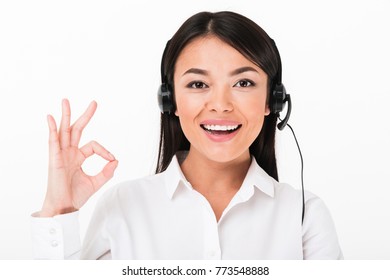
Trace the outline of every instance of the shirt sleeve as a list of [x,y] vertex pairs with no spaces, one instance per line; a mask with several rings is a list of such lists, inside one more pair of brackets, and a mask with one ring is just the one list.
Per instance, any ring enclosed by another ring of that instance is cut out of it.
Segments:
[[95,207],[83,244],[81,244],[79,226],[78,211],[46,218],[38,217],[38,212],[33,214],[31,219],[32,246],[34,259],[111,259],[111,253],[109,239],[106,232],[106,203],[102,198]]
[[78,216],[78,211],[71,213],[49,217],[38,217],[38,213],[34,213],[31,217],[31,233],[33,257],[35,259],[78,259],[80,255],[81,242],[80,241],[80,234]]
[[335,226],[328,209],[321,199],[310,193],[308,193],[308,198],[305,204],[306,210],[302,229],[303,231],[303,251],[304,259],[336,260],[343,259],[343,255],[339,244]]

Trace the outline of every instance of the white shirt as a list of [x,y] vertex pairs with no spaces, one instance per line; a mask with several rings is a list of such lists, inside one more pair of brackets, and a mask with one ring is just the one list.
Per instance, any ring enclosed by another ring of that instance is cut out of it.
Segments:
[[310,259],[341,259],[342,255],[334,225],[328,210],[322,201],[310,192],[305,192],[306,208],[303,225],[301,224],[302,206],[301,192],[288,185],[277,182],[258,166],[254,157],[241,187],[223,213],[218,223],[209,202],[189,184],[182,172],[176,155],[165,172],[137,180],[124,182],[108,190],[101,198],[94,212],[82,246],[80,244],[78,217],[78,212],[47,218],[32,218],[33,258],[42,259],[82,258],[87,259]]

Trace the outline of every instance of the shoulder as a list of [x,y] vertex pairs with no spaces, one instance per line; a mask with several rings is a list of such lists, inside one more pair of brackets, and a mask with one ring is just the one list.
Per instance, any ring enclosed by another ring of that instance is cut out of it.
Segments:
[[293,198],[297,199],[298,198],[302,200],[302,195],[304,195],[305,200],[305,204],[308,204],[310,208],[311,207],[325,207],[325,205],[320,197],[310,191],[306,190],[305,189],[303,194],[301,188],[296,188],[286,183],[282,183],[277,181],[272,178],[273,182],[274,189],[275,195],[276,198],[293,199]]
[[[275,203],[281,207],[289,209],[289,211],[297,210],[301,216],[303,210],[304,212],[304,221],[308,221],[308,223],[312,223],[313,221],[324,220],[330,220],[330,215],[329,211],[324,202],[320,197],[310,191],[306,190],[303,192],[302,190],[285,183],[280,183],[274,180],[274,195]],[[303,209],[303,200],[304,202],[304,210]]]
[[274,185],[275,193],[275,198],[278,199],[284,203],[294,203],[297,205],[302,205],[303,198],[305,202],[305,218],[316,220],[320,219],[329,221],[331,218],[330,212],[328,208],[322,199],[311,191],[306,190],[302,193],[302,189],[295,188],[288,184],[284,183],[279,183],[275,181]]
[[322,227],[322,229],[327,228],[334,228],[333,222],[330,211],[323,200],[319,197],[309,191],[305,191],[305,218],[306,226],[313,228],[314,227]]
[[[297,201],[302,201],[302,190],[294,187],[289,184],[286,183],[282,183],[277,181],[272,178],[273,182],[274,191],[274,195],[275,199],[280,200],[285,202],[287,201],[297,203]],[[305,198],[307,194],[310,198],[313,194],[312,193],[305,191]]]

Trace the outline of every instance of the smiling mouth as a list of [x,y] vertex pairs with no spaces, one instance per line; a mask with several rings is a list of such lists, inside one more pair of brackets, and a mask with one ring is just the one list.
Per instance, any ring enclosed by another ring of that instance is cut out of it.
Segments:
[[230,134],[238,130],[242,125],[240,124],[238,125],[200,125],[206,132],[211,134],[218,135],[225,135]]

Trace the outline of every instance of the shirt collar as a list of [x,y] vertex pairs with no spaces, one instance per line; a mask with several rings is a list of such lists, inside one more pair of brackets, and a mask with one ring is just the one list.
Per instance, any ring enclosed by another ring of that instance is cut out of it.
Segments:
[[[274,179],[267,174],[257,163],[254,157],[252,157],[252,161],[240,190],[238,191],[238,195],[244,200],[248,199],[253,195],[254,191],[254,187],[271,197],[274,197]],[[163,173],[166,191],[169,198],[172,199],[175,193],[179,186],[186,187],[192,189],[191,185],[186,179],[180,167],[180,163],[184,160],[188,152],[179,152],[173,157],[171,162],[167,168]]]
[[244,200],[248,200],[252,196],[254,192],[254,187],[271,197],[274,197],[274,179],[267,174],[257,163],[257,162],[252,155],[252,161],[242,185],[239,191],[238,190],[238,195]]
[[186,179],[180,167],[180,163],[184,160],[188,152],[179,152],[172,158],[171,162],[167,168],[164,172],[164,179],[166,191],[169,198],[171,199],[178,188],[180,184],[181,185],[192,189],[192,187],[188,181]]

